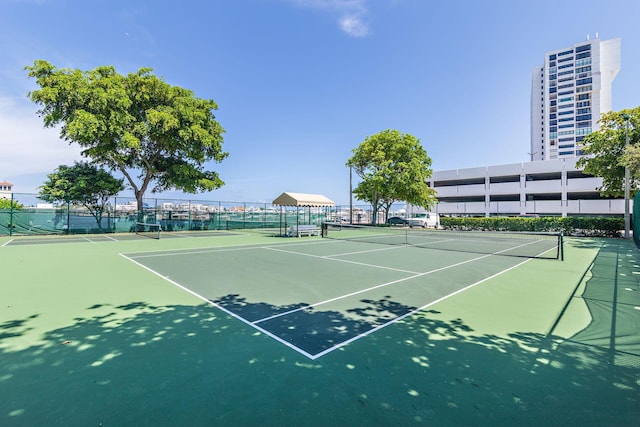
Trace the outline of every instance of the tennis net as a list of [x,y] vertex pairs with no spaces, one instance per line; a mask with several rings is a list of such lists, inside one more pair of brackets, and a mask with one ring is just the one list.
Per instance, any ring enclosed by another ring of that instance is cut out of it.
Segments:
[[544,232],[509,232],[487,231],[461,231],[370,226],[366,226],[334,223],[324,223],[322,229],[322,236],[326,238],[390,245],[404,245],[432,249],[519,257],[534,258],[563,259],[563,238],[562,233]]
[[149,223],[137,222],[135,226],[135,233],[140,236],[149,238],[160,239],[161,235],[161,225],[157,223]]

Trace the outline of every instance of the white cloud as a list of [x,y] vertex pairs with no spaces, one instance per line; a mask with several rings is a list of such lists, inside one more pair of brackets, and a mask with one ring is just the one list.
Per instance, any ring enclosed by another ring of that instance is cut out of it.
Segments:
[[302,7],[327,11],[338,15],[338,23],[341,29],[350,36],[357,37],[365,37],[370,33],[367,19],[368,15],[368,4],[369,0],[288,0]]
[[71,164],[76,160],[81,160],[80,149],[77,145],[71,145],[60,139],[58,129],[44,127],[42,119],[36,115],[35,105],[21,103],[13,98],[0,98],[0,180],[6,177],[41,173],[46,174],[51,172],[61,164]]
[[340,19],[340,25],[343,31],[352,36],[357,37],[364,37],[368,35],[368,25],[358,16],[353,15],[351,16],[346,16]]

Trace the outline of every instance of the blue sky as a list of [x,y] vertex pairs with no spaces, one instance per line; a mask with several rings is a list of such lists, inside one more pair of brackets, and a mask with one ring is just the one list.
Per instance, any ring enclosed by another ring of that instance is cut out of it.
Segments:
[[100,65],[113,65],[122,75],[148,66],[168,83],[191,89],[198,97],[216,100],[219,108],[215,115],[226,130],[224,148],[231,155],[211,168],[218,171],[227,185],[211,193],[193,195],[167,194],[199,200],[269,202],[284,191],[320,193],[343,205],[349,201],[349,173],[345,165],[353,150],[365,137],[390,128],[417,136],[432,159],[434,171],[528,161],[531,77],[533,68],[543,63],[545,52],[569,46],[598,34],[601,39],[621,38],[622,65],[613,87],[613,110],[640,106],[640,1],[584,1],[466,0],[440,2],[425,0],[210,0],[206,1],[128,0],[0,0],[0,180],[12,181],[15,192],[33,192],[56,167],[80,159],[78,149],[60,140],[56,129],[44,129],[26,92],[37,88],[23,68],[42,58],[59,67],[90,69]]

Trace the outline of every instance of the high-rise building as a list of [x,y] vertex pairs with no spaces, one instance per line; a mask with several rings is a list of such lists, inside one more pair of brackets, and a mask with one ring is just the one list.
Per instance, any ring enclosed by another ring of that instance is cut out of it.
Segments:
[[531,160],[547,160],[581,156],[581,143],[585,136],[599,128],[598,121],[601,114],[612,110],[612,83],[620,68],[620,39],[601,40],[597,37],[592,40],[587,40],[569,47],[545,53],[544,65],[535,68],[533,74],[531,98],[531,145],[530,154]]

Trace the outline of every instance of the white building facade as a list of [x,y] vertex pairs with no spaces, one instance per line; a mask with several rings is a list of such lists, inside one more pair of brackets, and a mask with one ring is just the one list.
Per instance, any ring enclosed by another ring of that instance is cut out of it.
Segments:
[[[620,68],[620,39],[601,40],[597,37],[593,40],[589,40],[546,53],[543,65],[534,69],[531,96],[531,131],[530,162],[451,170],[435,171],[429,185],[436,190],[439,204],[433,209],[442,215],[487,216],[512,216],[536,214],[541,216],[602,215],[624,215],[624,199],[603,199],[598,190],[602,184],[602,179],[584,174],[575,164],[582,153],[581,144],[585,136],[598,129],[599,115],[612,110],[612,83]],[[407,206],[410,210],[419,211],[415,207]]]
[[612,110],[612,83],[620,68],[620,39],[601,40],[597,38],[593,40],[588,40],[569,47],[545,53],[544,65],[534,68],[531,95],[531,143],[530,152],[531,160],[548,160],[581,156],[581,142],[585,136],[599,128],[597,121],[602,113]]
[[440,171],[435,171],[430,181],[430,186],[436,190],[439,203],[434,210],[442,215],[471,216],[513,216],[535,214],[543,216],[602,215],[621,215],[624,211],[624,199],[602,199],[597,190],[602,184],[602,179],[586,175],[575,166],[577,158],[567,158],[545,161],[538,161],[492,166]]
[[0,198],[7,199],[11,199],[12,197],[12,186],[14,185],[6,181],[2,181],[1,183],[0,181]]

